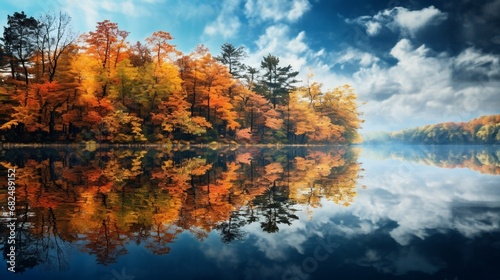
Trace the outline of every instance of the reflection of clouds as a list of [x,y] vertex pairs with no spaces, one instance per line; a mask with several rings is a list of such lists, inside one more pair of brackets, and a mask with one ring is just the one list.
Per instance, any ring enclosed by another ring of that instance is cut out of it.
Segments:
[[300,219],[292,222],[292,226],[280,225],[279,232],[271,234],[262,230],[258,222],[245,226],[243,230],[248,233],[243,243],[238,244],[234,243],[229,245],[219,243],[216,237],[217,233],[213,231],[214,236],[209,241],[205,241],[201,246],[205,256],[213,261],[221,272],[229,268],[243,271],[244,279],[280,279],[281,275],[287,268],[286,263],[290,257],[290,250],[294,254],[298,253],[302,255],[306,254],[304,247],[305,242],[314,235],[320,233],[318,227],[308,227],[308,221],[306,212],[303,208],[299,213]]
[[367,221],[356,221],[356,223],[351,224],[347,224],[342,221],[340,221],[340,223],[334,225],[333,229],[330,232],[330,234],[333,234],[345,236],[351,238],[356,238],[356,237],[372,233],[374,231],[378,228],[377,226]]
[[[236,267],[240,260],[238,253],[235,247],[227,246],[220,246],[219,242],[209,241],[202,244],[201,248],[204,255],[209,259],[214,260],[217,265],[223,267]],[[217,240],[215,236],[214,236],[213,240]]]
[[289,227],[281,224],[279,233],[270,234],[262,231],[259,223],[254,223],[248,226],[245,230],[251,234],[256,239],[254,243],[258,250],[265,254],[265,255],[269,260],[278,261],[282,261],[288,259],[288,250],[292,249],[302,254],[304,253],[304,249],[303,245],[311,235],[310,229],[306,228],[307,224],[303,221],[307,221],[304,210],[301,210],[299,216],[299,220],[292,222],[293,226]]
[[[373,161],[367,158],[362,159],[365,170],[364,177],[360,183],[369,187],[361,192],[351,210],[353,214],[363,220],[374,222],[386,220],[396,221],[397,227],[389,233],[400,245],[408,245],[413,237],[424,239],[428,236],[431,230],[457,230],[465,236],[472,237],[478,234],[500,229],[497,215],[490,215],[486,213],[498,213],[498,208],[489,210],[485,209],[478,215],[472,215],[463,212],[470,208],[464,209],[460,212],[455,211],[456,205],[463,204],[480,206],[486,204],[500,206],[500,189],[498,188],[500,177],[478,174],[468,170],[451,170],[419,165],[414,163],[401,162],[396,160]],[[402,163],[408,168],[400,168]]]
[[476,209],[462,209],[459,216],[463,218],[458,220],[454,223],[455,228],[467,237],[471,238],[483,232],[491,232],[500,229],[500,216],[498,215],[500,208],[499,207],[489,210],[485,210],[484,208]]

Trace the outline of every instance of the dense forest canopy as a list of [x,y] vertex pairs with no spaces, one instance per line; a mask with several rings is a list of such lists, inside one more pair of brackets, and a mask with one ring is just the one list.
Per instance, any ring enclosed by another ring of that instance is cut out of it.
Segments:
[[467,122],[461,122],[457,123],[453,122],[442,123],[430,125],[389,133],[381,133],[364,138],[364,143],[371,143],[394,142],[413,144],[500,144],[500,115],[491,115],[489,116],[482,116]]
[[243,64],[246,54],[245,49],[228,43],[221,46],[220,54],[214,55],[201,43],[189,54],[181,53],[172,43],[173,37],[166,31],[153,32],[144,42],[130,43],[127,39],[129,32],[120,29],[118,25],[108,20],[98,22],[95,30],[76,36],[70,29],[70,17],[63,13],[50,13],[36,19],[21,12],[10,15],[1,40],[1,65],[3,76],[0,91],[0,137],[2,142],[69,142],[92,141],[115,143],[167,143],[182,140],[196,142],[291,143],[351,143],[359,140],[357,130],[362,122],[359,117],[355,91],[347,84],[331,90],[324,90],[321,83],[313,80],[313,73],[308,73],[304,79],[289,65],[282,65],[278,56],[270,54],[262,58],[261,65],[251,66]]

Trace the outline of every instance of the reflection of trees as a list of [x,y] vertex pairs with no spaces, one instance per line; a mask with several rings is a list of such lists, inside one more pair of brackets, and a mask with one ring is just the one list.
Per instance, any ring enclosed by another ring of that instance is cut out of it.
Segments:
[[[301,204],[316,207],[321,206],[321,199],[326,199],[342,205],[349,205],[354,200],[358,167],[355,154],[350,149],[328,150],[309,150],[303,147],[290,149],[274,149],[247,147],[238,149],[169,151],[151,150],[114,150],[96,149],[92,151],[55,150],[44,150],[37,152],[30,150],[4,150],[0,162],[5,167],[16,167],[19,175],[16,179],[18,196],[27,211],[23,216],[26,225],[21,231],[25,247],[21,247],[26,257],[22,262],[27,268],[42,264],[65,268],[65,248],[71,243],[83,251],[96,256],[97,262],[104,264],[115,262],[118,257],[127,253],[127,243],[141,244],[155,254],[166,254],[170,252],[170,247],[180,233],[189,230],[196,238],[203,239],[214,229],[220,232],[222,242],[227,243],[245,238],[244,226],[259,222],[262,229],[269,233],[278,231],[280,226],[289,225],[296,219],[296,205]],[[6,199],[6,192],[1,190],[0,199]]]
[[359,166],[356,161],[357,155],[353,150],[339,150],[335,151],[325,152],[315,151],[310,153],[304,157],[296,157],[294,162],[296,175],[291,181],[290,186],[290,190],[293,194],[293,196],[299,203],[314,207],[320,206],[321,199],[325,198],[341,205],[348,206],[352,203],[356,194],[356,180],[358,176]]
[[220,231],[221,235],[221,241],[224,243],[230,243],[235,240],[242,240],[245,234],[241,229],[242,227],[246,225],[245,215],[237,212],[233,212],[228,220],[222,222],[216,226],[216,229]]
[[[59,232],[58,225],[54,212],[51,208],[45,209],[38,211],[38,215],[31,211],[25,201],[19,200],[18,202],[21,206],[17,208],[18,217],[16,231],[16,273],[23,272],[40,264],[47,268],[61,271],[68,268],[66,257],[69,245],[68,241],[63,240]],[[1,248],[3,255],[6,259],[11,245],[7,244],[7,234],[3,234],[5,242]]]
[[260,195],[255,198],[253,203],[259,210],[261,217],[262,215],[261,227],[263,231],[271,233],[278,232],[279,230],[278,224],[285,224],[290,225],[291,221],[299,218],[294,214],[296,210],[292,208],[295,203],[289,199],[289,195],[288,188],[283,186],[277,187],[274,183],[273,186],[264,192],[264,194]]
[[398,158],[407,161],[411,161],[444,168],[468,168],[486,174],[500,174],[500,148],[493,146],[397,146],[391,147],[381,146],[377,146],[377,154],[383,157],[394,158]]
[[127,252],[124,246],[125,239],[122,234],[120,228],[116,225],[115,221],[110,218],[102,220],[97,226],[90,229],[86,232],[85,237],[86,244],[84,246],[84,251],[88,252],[96,256],[98,263],[107,264],[115,262],[118,256],[126,254]]

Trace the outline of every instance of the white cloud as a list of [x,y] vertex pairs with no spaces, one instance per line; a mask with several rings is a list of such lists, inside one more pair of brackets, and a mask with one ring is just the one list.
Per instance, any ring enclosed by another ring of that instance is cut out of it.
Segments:
[[428,26],[439,24],[447,18],[447,14],[432,6],[419,10],[409,10],[403,7],[396,7],[389,10],[383,10],[373,16],[363,16],[356,18],[353,20],[347,20],[347,22],[360,24],[366,28],[367,35],[372,36],[378,35],[384,26],[393,31],[400,31],[403,35],[413,37],[420,30]]
[[[320,82],[324,85],[325,89],[329,89],[346,84],[353,80],[345,76],[340,75],[331,71],[331,67],[335,61],[331,64],[329,60],[330,56],[325,49],[315,50],[309,45],[307,35],[305,31],[301,31],[295,34],[291,34],[291,30],[287,25],[279,23],[266,28],[264,33],[256,40],[254,49],[247,47],[249,54],[244,63],[251,66],[258,68],[263,57],[271,54],[279,57],[281,66],[291,65],[294,71],[299,71],[298,80],[305,80],[305,76],[311,68],[314,73],[315,80]],[[356,57],[352,57],[359,63],[366,65],[374,62],[378,59],[366,53],[356,52]],[[297,86],[301,85],[298,82]]]
[[[324,85],[324,89],[332,89],[353,81],[348,77],[332,72],[332,68],[334,61],[330,61],[331,55],[323,48],[315,51],[308,43],[307,33],[304,30],[297,33],[292,33],[289,27],[284,24],[276,24],[266,28],[264,33],[255,41],[256,48],[246,47],[249,52],[244,64],[259,68],[262,59],[269,54],[277,56],[280,60],[280,65],[283,66],[291,65],[294,71],[299,71],[299,75],[296,79],[304,81],[310,70],[314,72],[314,80],[320,82]],[[370,61],[377,59],[366,53],[357,52],[360,56],[358,61],[364,65],[372,62]],[[300,82],[295,85],[301,86]]]
[[366,23],[367,32],[369,36],[374,36],[378,34],[382,27],[380,23],[378,22],[377,22],[370,21]]
[[210,259],[215,261],[215,263],[219,266],[223,265],[227,267],[236,267],[239,262],[241,261],[237,252],[234,247],[224,246],[220,247],[218,243],[209,240],[201,244],[203,253],[206,257]]
[[488,77],[495,77],[500,75],[500,58],[497,56],[489,54],[483,54],[478,50],[472,47],[465,50],[457,56],[454,60],[455,67],[463,71],[474,72],[479,72],[484,75]]
[[[275,25],[267,28],[265,34],[261,35],[256,43],[258,48],[251,54],[247,65],[259,65],[261,58],[269,53],[279,56],[284,65],[289,64],[302,73],[308,73],[308,67],[314,71],[316,80],[323,82],[325,89],[332,88],[347,83],[352,85],[358,94],[360,100],[369,102],[363,108],[366,131],[375,130],[397,130],[405,127],[441,121],[464,121],[478,116],[478,112],[485,113],[498,111],[500,101],[496,97],[499,82],[487,80],[473,81],[457,87],[456,72],[466,70],[475,73],[486,73],[488,77],[495,77],[500,75],[498,66],[499,60],[498,56],[487,54],[473,48],[467,49],[454,58],[447,53],[436,54],[424,45],[415,47],[409,39],[403,39],[395,44],[390,53],[398,62],[394,65],[387,66],[374,55],[351,47],[340,53],[327,54],[324,49],[315,52],[307,45],[305,32],[291,37],[289,28],[284,25]],[[351,74],[340,74],[331,68],[335,65],[349,64],[360,67]]]
[[[391,49],[390,53],[398,62],[394,65],[388,66],[376,61],[370,64],[363,65],[349,77],[350,82],[356,90],[360,99],[369,102],[362,109],[368,130],[398,130],[404,127],[434,123],[438,121],[465,121],[478,115],[498,112],[500,106],[497,94],[498,83],[488,77],[499,77],[498,56],[483,53],[475,49],[466,49],[455,58],[446,53],[436,54],[424,45],[414,47],[409,39],[402,39]],[[457,73],[472,77],[483,74],[486,78],[463,82],[457,79]],[[345,53],[339,60],[355,59],[356,50]]]
[[224,38],[229,38],[235,35],[238,31],[241,25],[241,24],[238,18],[233,16],[234,17],[219,17],[213,22],[207,25],[204,30],[204,34],[212,36],[219,34]]
[[248,0],[245,4],[245,13],[248,18],[257,19],[261,21],[270,20],[275,22],[282,21],[294,22],[303,16],[311,7],[311,5],[308,0],[294,0],[290,1],[286,0]]
[[308,50],[308,46],[304,43],[305,36],[305,32],[303,31],[301,31],[296,37],[289,41],[286,47],[287,47],[287,49],[294,53],[301,53],[307,50]]
[[269,27],[268,27],[263,35],[259,36],[259,38],[256,42],[258,48],[258,52],[263,53],[270,53],[274,52],[279,51],[280,40],[285,40],[290,41],[287,37],[289,30],[286,25],[274,25]]
[[288,26],[283,24],[269,26],[266,30],[264,34],[260,36],[256,42],[257,49],[251,52],[245,63],[249,65],[259,66],[263,57],[271,54],[280,58],[280,64],[284,66],[291,65],[295,71],[299,71],[305,69],[308,59],[314,56],[314,53],[310,51],[309,47],[306,42],[306,33],[303,31],[299,32],[296,36],[290,36],[290,31]]
[[217,14],[217,12],[212,2],[208,1],[204,1],[200,2],[196,1],[180,1],[171,3],[168,16],[169,16],[183,23],[187,20],[193,20],[195,21],[201,18],[210,17]]
[[366,52],[363,52],[357,49],[350,47],[345,50],[335,55],[336,59],[335,63],[342,65],[347,64],[352,64],[357,63],[362,67],[368,67],[379,61],[379,58],[378,58],[371,54]]
[[240,21],[238,17],[234,15],[240,3],[240,0],[225,0],[222,4],[222,9],[217,17],[215,21],[213,21],[206,25],[204,30],[204,34],[211,36],[220,35],[224,38],[229,38],[237,34],[241,25]]
[[102,20],[101,17],[105,16],[100,12],[99,1],[85,1],[71,0],[67,0],[65,4],[65,9],[72,18],[72,21],[76,21],[76,25],[82,27],[86,32],[95,28],[97,22]]
[[420,10],[414,11],[410,11],[405,8],[397,7],[397,12],[394,18],[394,23],[400,28],[408,33],[413,36],[419,30],[428,25],[434,25],[439,23],[447,18],[447,15],[434,7],[435,6],[431,6]]
[[301,17],[306,12],[310,9],[310,3],[306,0],[301,0],[297,1],[293,1],[293,3],[292,7],[288,13],[286,18],[290,21],[295,21]]

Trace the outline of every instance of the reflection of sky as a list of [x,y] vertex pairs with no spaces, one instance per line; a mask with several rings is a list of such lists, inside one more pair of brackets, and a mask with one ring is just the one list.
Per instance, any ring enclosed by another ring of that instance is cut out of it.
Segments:
[[[397,222],[399,226],[390,234],[396,241],[404,246],[413,237],[425,238],[431,230],[457,230],[467,237],[472,237],[480,233],[499,229],[499,222],[498,211],[500,207],[500,176],[485,175],[466,169],[447,169],[388,159],[381,161],[366,157],[362,154],[359,160],[364,163],[364,178],[359,182],[367,186],[366,190],[360,191],[355,204],[351,209],[354,214],[364,220],[375,222],[387,219]],[[477,207],[482,207],[483,211],[476,212]]]

